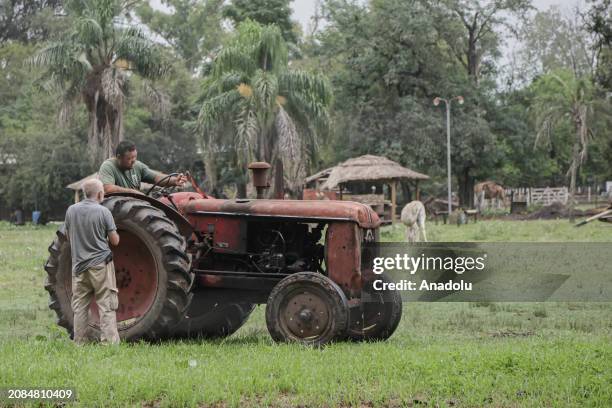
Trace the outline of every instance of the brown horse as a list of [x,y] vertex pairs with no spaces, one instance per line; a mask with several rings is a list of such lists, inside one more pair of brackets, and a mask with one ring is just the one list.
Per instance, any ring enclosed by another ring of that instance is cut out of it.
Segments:
[[474,186],[474,192],[476,196],[476,207],[480,212],[484,207],[485,199],[495,200],[495,205],[498,209],[506,205],[505,200],[505,195],[504,188],[500,185],[492,181],[486,181],[478,183]]

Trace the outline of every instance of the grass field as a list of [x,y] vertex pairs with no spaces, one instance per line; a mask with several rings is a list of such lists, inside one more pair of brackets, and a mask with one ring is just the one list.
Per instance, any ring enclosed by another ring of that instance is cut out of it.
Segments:
[[[576,406],[612,407],[612,305],[591,303],[404,303],[404,316],[398,330],[388,342],[367,344],[340,343],[321,349],[273,344],[265,329],[263,306],[259,306],[250,320],[237,334],[223,341],[121,344],[117,349],[93,345],[79,348],[72,345],[64,331],[55,325],[53,313],[47,309],[47,295],[43,288],[45,251],[54,234],[54,227],[14,227],[0,223],[0,387],[73,387],[77,393],[77,405],[85,407],[162,406],[174,407],[187,406],[451,406],[455,407]],[[597,222],[576,230],[566,221],[483,221],[461,227],[428,224],[429,238],[436,241],[612,241],[612,227]],[[401,240],[404,231],[399,226],[383,229],[382,240]]]

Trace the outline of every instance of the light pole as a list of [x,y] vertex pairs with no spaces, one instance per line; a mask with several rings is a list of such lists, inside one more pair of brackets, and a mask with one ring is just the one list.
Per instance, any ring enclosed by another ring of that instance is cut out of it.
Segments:
[[446,109],[447,141],[447,177],[448,199],[448,215],[452,214],[451,172],[451,155],[450,132],[450,118],[451,104],[453,100],[456,100],[461,106],[464,102],[464,98],[461,96],[457,96],[452,98],[448,99],[437,97],[433,100],[434,106],[438,106],[441,101],[445,103]]

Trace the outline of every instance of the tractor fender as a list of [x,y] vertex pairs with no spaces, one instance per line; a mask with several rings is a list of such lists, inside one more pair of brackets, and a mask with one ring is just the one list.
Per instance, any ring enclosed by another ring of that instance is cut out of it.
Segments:
[[114,193],[106,194],[105,197],[121,196],[134,198],[148,202],[153,206],[163,211],[169,219],[175,223],[179,231],[186,239],[190,238],[193,232],[193,228],[187,219],[175,209],[152,197],[143,194],[122,192],[120,193]]

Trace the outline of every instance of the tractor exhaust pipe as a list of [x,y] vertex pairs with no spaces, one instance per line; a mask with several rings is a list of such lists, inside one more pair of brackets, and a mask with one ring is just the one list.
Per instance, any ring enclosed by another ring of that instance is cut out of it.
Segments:
[[252,180],[257,192],[257,199],[263,199],[265,192],[270,186],[269,182],[267,178],[267,172],[271,165],[265,162],[253,162],[248,165],[248,169],[252,171]]

